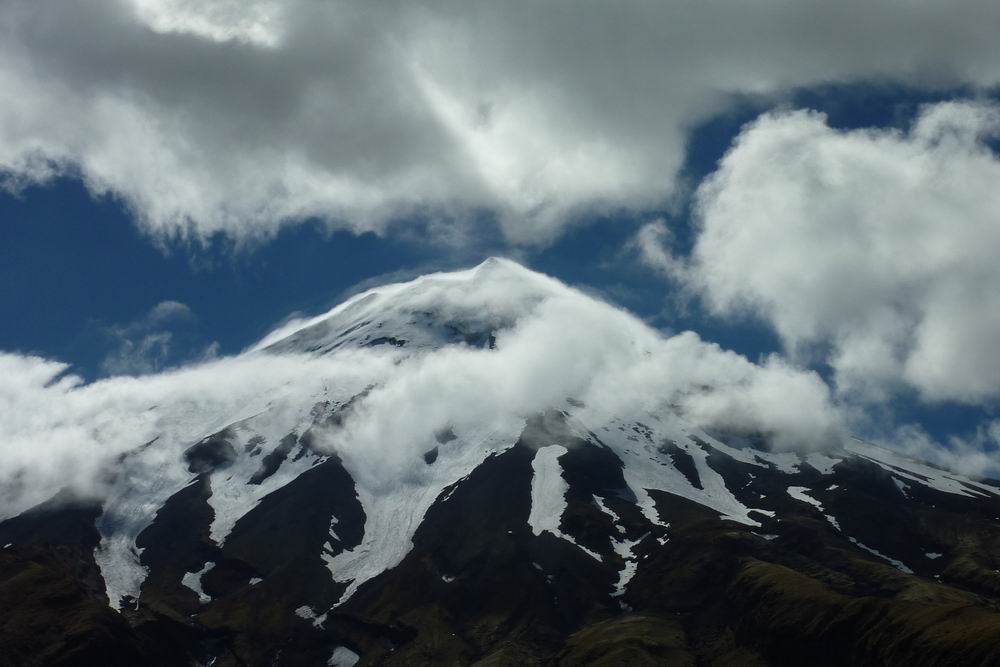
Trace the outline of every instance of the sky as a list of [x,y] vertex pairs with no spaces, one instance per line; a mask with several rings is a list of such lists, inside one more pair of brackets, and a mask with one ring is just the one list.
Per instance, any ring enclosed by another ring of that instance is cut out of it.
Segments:
[[0,351],[11,357],[59,361],[84,384],[124,376],[149,376],[239,354],[287,318],[320,313],[362,289],[504,256],[627,310],[667,337],[689,330],[764,367],[770,358],[823,379],[833,401],[867,437],[994,455],[1000,443],[1000,262],[1000,51],[993,34],[1000,7],[986,1],[760,2],[493,3],[424,1],[404,4],[294,0],[99,0],[92,2],[7,0],[0,5],[0,88],[14,92],[0,110]]

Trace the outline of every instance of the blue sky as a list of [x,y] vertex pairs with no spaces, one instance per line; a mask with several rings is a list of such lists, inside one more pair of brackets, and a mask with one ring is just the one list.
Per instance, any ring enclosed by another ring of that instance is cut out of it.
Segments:
[[240,351],[289,315],[321,312],[360,288],[506,256],[623,307],[667,334],[688,330],[759,363],[772,353],[823,376],[838,404],[868,416],[874,431],[889,437],[914,424],[947,446],[952,435],[989,452],[1000,446],[1000,363],[992,345],[1000,336],[1000,276],[993,250],[999,242],[1000,51],[991,28],[1000,11],[994,2],[963,0],[949,8],[851,0],[835,8],[768,0],[749,6],[715,3],[575,7],[552,1],[521,8],[474,3],[413,3],[390,10],[366,4],[255,0],[246,3],[98,0],[86,8],[65,0],[49,11],[19,0],[0,11],[10,38],[0,45],[0,85],[18,91],[0,113],[0,352],[61,360],[88,381],[123,373],[148,373]]
[[[360,287],[428,272],[474,265],[493,254],[513,256],[526,265],[575,285],[593,290],[664,329],[692,328],[722,345],[753,357],[780,349],[780,343],[766,327],[750,318],[720,321],[701,312],[696,302],[684,313],[671,307],[671,287],[636,265],[626,246],[638,227],[659,215],[668,216],[682,248],[691,245],[690,197],[682,197],[678,209],[595,217],[582,216],[565,235],[542,247],[512,245],[487,221],[472,247],[430,242],[419,234],[400,235],[331,231],[316,220],[285,226],[274,239],[238,248],[222,233],[204,241],[155,237],[143,231],[126,205],[115,196],[93,196],[78,177],[66,176],[13,193],[0,191],[0,278],[0,316],[7,324],[0,333],[0,349],[30,351],[65,359],[90,378],[97,377],[103,352],[95,328],[132,322],[162,301],[175,300],[188,305],[197,317],[199,334],[190,344],[219,341],[221,353],[235,353],[261,336],[282,319],[296,312],[315,313],[329,308]],[[921,104],[962,96],[962,91],[927,93],[901,88],[858,85],[801,90],[781,99],[781,106],[813,108],[828,113],[831,126],[846,129],[908,125]],[[682,178],[694,185],[712,171],[743,125],[770,108],[767,100],[733,99],[731,108],[694,128],[690,133]],[[177,358],[187,358],[194,350],[182,346]]]

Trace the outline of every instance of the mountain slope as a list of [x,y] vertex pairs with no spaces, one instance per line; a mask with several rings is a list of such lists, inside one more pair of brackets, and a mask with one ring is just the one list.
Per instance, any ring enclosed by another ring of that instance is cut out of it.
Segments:
[[[830,425],[807,391],[786,391],[779,409],[758,400],[763,380],[798,389],[812,385],[784,369],[762,368],[685,335],[666,340],[629,316],[502,259],[474,269],[371,290],[314,319],[289,323],[240,356],[196,371],[202,384],[241,364],[256,371],[222,384],[229,402],[195,401],[177,389],[151,407],[153,426],[108,463],[95,490],[69,489],[0,523],[0,639],[7,664],[84,664],[98,654],[120,664],[541,664],[994,664],[1000,661],[1000,488],[922,464],[866,442],[832,435]],[[765,428],[790,411],[807,415],[805,422]],[[770,451],[792,438],[795,450]]]

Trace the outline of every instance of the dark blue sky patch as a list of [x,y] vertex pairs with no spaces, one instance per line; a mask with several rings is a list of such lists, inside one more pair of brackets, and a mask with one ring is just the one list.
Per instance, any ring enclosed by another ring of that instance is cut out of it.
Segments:
[[328,233],[317,224],[290,225],[268,244],[237,252],[222,241],[199,244],[172,244],[164,248],[141,233],[121,205],[111,198],[92,199],[80,182],[63,178],[43,187],[30,188],[18,197],[0,197],[0,349],[36,353],[70,362],[87,378],[95,377],[108,350],[95,330],[132,322],[163,301],[180,301],[194,311],[201,333],[196,342],[218,341],[223,354],[236,352],[265,334],[274,324],[295,311],[315,312],[332,305],[337,297],[362,280],[405,267],[419,267],[432,258],[419,244],[345,232]]

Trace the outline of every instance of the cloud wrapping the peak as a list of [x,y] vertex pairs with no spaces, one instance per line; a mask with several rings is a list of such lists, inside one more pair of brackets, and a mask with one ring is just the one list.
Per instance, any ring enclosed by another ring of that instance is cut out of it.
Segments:
[[715,430],[768,436],[774,447],[808,449],[829,446],[843,433],[843,423],[821,378],[773,358],[759,365],[688,333],[666,338],[629,314],[544,277],[502,262],[474,271],[377,289],[393,297],[377,312],[357,315],[387,322],[410,322],[414,313],[431,311],[446,322],[474,313],[488,319],[501,312],[507,324],[496,332],[496,350],[457,344],[419,350],[389,346],[347,348],[317,356],[290,349],[281,352],[260,350],[138,377],[115,377],[88,384],[65,373],[65,365],[34,357],[0,354],[0,496],[5,511],[16,513],[64,488],[102,498],[107,480],[104,473],[115,457],[156,439],[143,457],[153,457],[144,474],[183,485],[187,475],[181,453],[196,441],[250,415],[274,425],[273,443],[300,425],[315,404],[326,399],[344,401],[370,387],[341,428],[330,433],[325,445],[338,453],[365,492],[376,495],[419,478],[426,466],[422,457],[442,429],[508,432],[511,424],[553,408],[566,408],[570,396],[587,406],[574,409],[590,423],[677,413],[697,426]]
[[115,458],[155,440],[154,459],[167,464],[163,470],[154,469],[154,474],[184,477],[186,471],[180,456],[185,448],[255,410],[259,411],[271,403],[277,412],[312,406],[308,401],[331,377],[379,379],[390,365],[389,359],[373,356],[342,355],[336,359],[317,360],[294,355],[237,357],[190,365],[180,369],[134,377],[119,376],[88,383],[69,373],[67,365],[41,358],[0,352],[0,455],[5,463],[0,471],[0,505],[3,517],[14,515],[65,490],[80,496],[102,498],[111,480]]
[[0,89],[11,91],[0,111],[0,167],[10,188],[68,173],[81,175],[93,193],[122,197],[148,231],[161,236],[226,234],[238,240],[267,238],[285,223],[315,216],[338,228],[384,231],[393,220],[431,217],[442,236],[489,211],[515,243],[538,243],[555,237],[584,212],[639,211],[667,204],[679,188],[676,179],[689,127],[726,106],[732,94],[774,94],[798,86],[855,81],[895,81],[916,86],[997,84],[1000,52],[992,27],[1000,20],[1000,6],[987,0],[897,2],[893,0],[824,3],[771,0],[756,2],[497,3],[433,1],[402,3],[279,1],[96,0],[92,2],[11,0],[0,6]]
[[753,313],[771,324],[792,352],[807,360],[816,356],[833,367],[840,392],[867,400],[882,400],[901,388],[914,388],[924,400],[988,404],[1000,399],[1000,358],[995,351],[1000,332],[1000,266],[995,255],[1000,243],[1000,160],[986,141],[1000,137],[1000,106],[956,101],[925,107],[909,131],[875,130],[838,131],[829,127],[823,114],[802,110],[766,114],[745,128],[716,171],[697,191],[699,234],[684,277],[718,314]]

